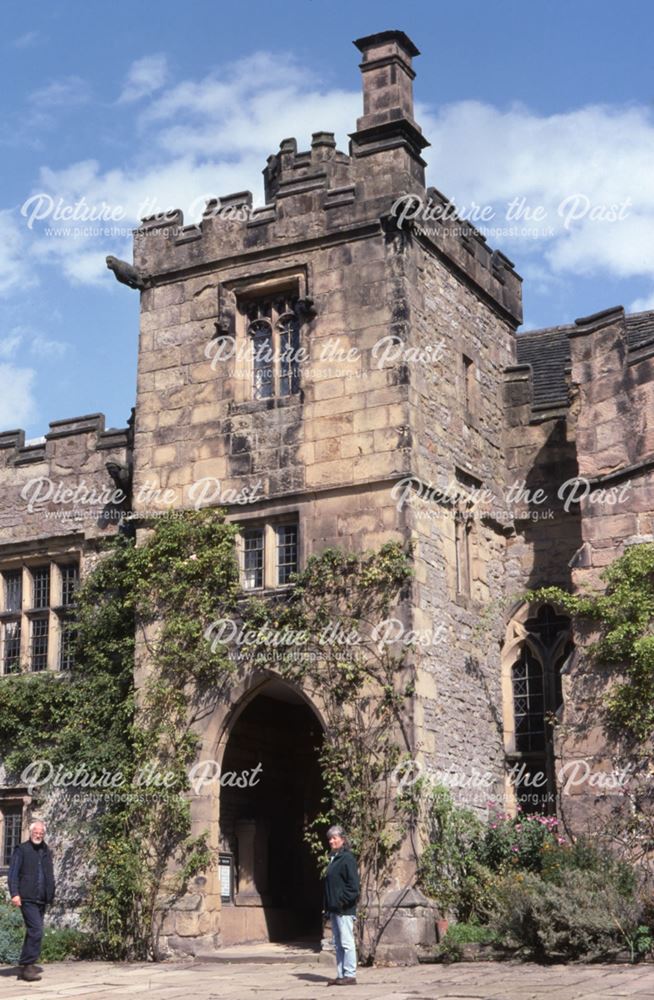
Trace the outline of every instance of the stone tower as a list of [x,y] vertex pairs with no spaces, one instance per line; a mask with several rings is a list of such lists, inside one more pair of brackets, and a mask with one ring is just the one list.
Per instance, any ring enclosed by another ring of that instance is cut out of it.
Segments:
[[[288,572],[328,545],[361,551],[392,539],[414,542],[415,570],[410,627],[434,634],[434,640],[415,653],[416,691],[410,718],[416,759],[442,771],[460,769],[461,761],[503,783],[499,651],[472,633],[482,607],[504,596],[506,525],[498,511],[475,521],[465,498],[484,488],[503,490],[502,425],[502,373],[514,360],[514,332],[521,319],[521,280],[506,257],[490,248],[481,234],[444,213],[426,226],[400,218],[397,208],[413,195],[432,208],[447,205],[439,191],[425,188],[423,150],[428,144],[413,116],[414,43],[401,31],[385,31],[354,42],[362,55],[363,109],[346,153],[338,150],[331,132],[316,131],[306,152],[287,137],[264,168],[265,205],[255,208],[249,191],[209,201],[201,223],[186,226],[180,212],[144,220],[135,234],[133,284],[142,289],[134,452],[134,511],[145,520],[156,504],[183,508],[221,504],[243,527],[241,558],[245,588],[267,592],[285,586]],[[215,870],[201,886],[192,907],[170,914],[166,929],[173,944],[191,948],[267,937],[273,922],[281,935],[288,913],[271,916],[274,891],[265,862],[276,817],[256,823],[217,793],[198,796],[192,805],[198,829],[210,828],[212,845],[225,861],[238,853],[239,891],[234,899]],[[239,724],[240,753],[256,754],[256,739],[272,744],[290,726],[299,741],[318,720],[320,710],[281,683],[271,670],[250,679],[228,710],[205,723],[203,754],[221,761]],[[406,893],[386,936],[386,954],[400,956],[433,934],[433,921],[417,893]],[[395,896],[411,877],[409,862],[396,876]],[[281,748],[276,766],[282,768],[290,750]]]

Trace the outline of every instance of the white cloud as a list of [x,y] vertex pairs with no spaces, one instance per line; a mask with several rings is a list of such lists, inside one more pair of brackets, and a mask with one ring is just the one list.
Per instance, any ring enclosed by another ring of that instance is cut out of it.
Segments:
[[[181,207],[186,222],[199,221],[208,199],[249,188],[259,204],[263,202],[261,172],[267,156],[277,149],[284,136],[296,135],[301,148],[308,148],[312,132],[323,128],[338,133],[342,149],[359,109],[360,95],[339,91],[322,92],[308,87],[312,76],[292,61],[259,53],[225,69],[225,81],[213,76],[176,85],[153,100],[141,118],[141,150],[130,164],[104,171],[97,160],[78,161],[59,171],[43,167],[33,192],[48,194],[55,203],[73,206],[82,200],[96,211],[116,211],[115,221],[98,225],[114,229],[113,238],[84,235],[84,230],[99,224],[81,219],[61,222],[51,216],[33,224],[31,254],[39,260],[57,264],[70,282],[109,286],[104,258],[108,252],[131,258],[131,229],[144,216]],[[46,236],[44,228],[70,227],[69,236]]]
[[35,279],[27,264],[24,241],[24,237],[12,212],[5,210],[0,212],[0,296],[10,294],[18,288],[24,288],[34,284]]
[[89,85],[83,80],[75,75],[59,80],[55,80],[47,85],[32,92],[28,99],[31,105],[36,108],[45,108],[49,110],[60,107],[69,108],[88,103],[91,99],[91,91]]
[[167,60],[165,54],[158,54],[144,57],[134,62],[130,68],[119,99],[120,103],[132,102],[151,95],[163,86],[168,75]]
[[30,347],[31,354],[37,356],[51,359],[56,358],[60,358],[65,355],[70,346],[67,342],[49,339],[41,335],[37,335],[32,340]]
[[32,47],[39,42],[41,37],[39,32],[35,31],[29,31],[14,39],[11,44],[14,48],[21,49]]
[[629,308],[629,312],[642,312],[652,310],[654,310],[654,291],[648,296],[638,298],[632,302]]
[[14,357],[23,339],[23,336],[21,332],[17,330],[13,330],[9,335],[1,339],[0,340],[0,358],[6,359]]
[[185,81],[165,92],[144,111],[140,122],[146,130],[159,122],[160,131],[153,136],[161,149],[174,149],[177,154],[222,159],[254,152],[264,159],[278,148],[280,141],[287,136],[297,137],[304,147],[308,146],[312,132],[323,129],[334,132],[340,148],[347,148],[347,138],[361,109],[361,93],[339,90],[321,91],[309,71],[298,64],[293,57],[259,52],[228,67],[220,77],[212,74],[199,81]]
[[[534,258],[554,275],[605,275],[620,278],[651,275],[654,250],[654,122],[651,112],[643,107],[588,106],[561,114],[541,116],[518,104],[505,111],[474,100],[446,106],[435,116],[423,110],[418,114],[433,148],[428,150],[430,182],[468,211],[473,203],[492,206],[496,214],[491,221],[474,223],[484,231],[485,227],[538,226],[538,237],[488,234],[490,244],[505,248],[517,259],[518,269],[525,260]],[[515,199],[524,199],[522,217],[506,219],[507,207]],[[541,208],[545,218],[536,223],[523,214]]]
[[0,339],[0,359],[6,360],[16,357],[19,348],[23,345],[23,356],[28,350],[31,355],[50,359],[62,357],[71,346],[66,342],[48,338],[42,334],[36,333],[27,326],[16,326],[10,330],[6,336]]
[[34,419],[36,412],[36,402],[33,394],[36,372],[30,368],[20,368],[12,364],[0,363],[0,426],[13,429],[25,425]]
[[[575,275],[636,279],[651,275],[654,252],[654,122],[650,111],[643,107],[590,106],[555,115],[540,115],[519,104],[502,109],[477,101],[463,101],[434,110],[419,105],[415,115],[433,146],[427,150],[429,180],[465,211],[473,206],[491,206],[495,218],[482,222],[472,219],[487,234],[490,245],[505,250],[539,294],[566,286]],[[361,92],[321,88],[311,71],[290,55],[258,52],[199,80],[184,80],[166,88],[166,56],[150,55],[132,64],[119,101],[144,100],[131,157],[118,165],[87,159],[58,170],[43,167],[36,188],[72,206],[82,198],[93,207],[107,206],[119,211],[114,237],[106,238],[77,232],[63,237],[47,237],[37,225],[31,235],[31,257],[56,264],[71,283],[106,284],[105,253],[130,256],[130,228],[142,216],[181,207],[187,222],[199,220],[206,199],[250,188],[259,204],[262,200],[261,169],[284,137],[296,136],[300,149],[307,149],[313,130],[333,131],[342,150],[361,110]],[[6,259],[7,249],[0,240],[0,292],[4,265],[10,287],[16,280]],[[52,84],[39,98],[57,101],[61,93]],[[518,218],[507,219],[507,206],[523,202]],[[539,210],[545,217],[535,221],[525,215]],[[536,236],[509,230],[536,229]],[[62,224],[48,219],[40,227]]]

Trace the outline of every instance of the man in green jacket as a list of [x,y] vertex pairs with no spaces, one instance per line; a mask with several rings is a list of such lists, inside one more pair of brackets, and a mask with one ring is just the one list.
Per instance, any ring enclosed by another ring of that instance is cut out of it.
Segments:
[[337,970],[337,978],[328,981],[328,985],[343,986],[356,984],[356,949],[354,935],[355,908],[359,897],[360,885],[356,860],[350,849],[345,832],[341,826],[331,826],[327,832],[327,838],[331,852],[324,885],[324,909],[330,916],[336,956]]

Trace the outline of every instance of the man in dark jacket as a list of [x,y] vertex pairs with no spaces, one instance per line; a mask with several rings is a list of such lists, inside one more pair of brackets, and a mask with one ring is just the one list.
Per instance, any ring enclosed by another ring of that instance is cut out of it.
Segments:
[[326,833],[331,852],[324,885],[324,909],[330,916],[336,956],[337,970],[337,978],[328,981],[328,985],[343,986],[356,984],[356,949],[354,935],[354,925],[356,906],[360,891],[360,886],[356,860],[350,849],[344,830],[339,826],[332,826]]
[[12,854],[8,878],[9,889],[13,904],[20,907],[26,929],[25,937],[19,961],[19,978],[28,981],[40,980],[39,970],[34,966],[39,957],[42,942],[45,907],[54,900],[55,886],[51,851],[44,841],[45,823],[36,820],[30,826],[30,839],[17,846]]

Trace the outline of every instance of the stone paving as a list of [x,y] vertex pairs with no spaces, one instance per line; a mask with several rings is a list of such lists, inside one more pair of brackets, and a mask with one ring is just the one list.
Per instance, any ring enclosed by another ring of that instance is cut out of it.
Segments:
[[[85,962],[65,962],[46,965],[41,983],[28,984],[17,981],[14,969],[0,968],[0,994],[8,1000],[75,998],[82,1000],[139,1000],[267,1000],[314,1000],[340,994],[338,990],[326,988],[326,979],[332,975],[331,968],[305,959],[297,963],[214,962],[203,960],[154,964]],[[545,1000],[607,1000],[617,998],[654,998],[654,966],[602,965],[598,966],[562,965],[546,967],[530,964],[477,962],[465,964],[363,969],[359,971],[358,984],[345,996],[355,996],[363,1000]]]

